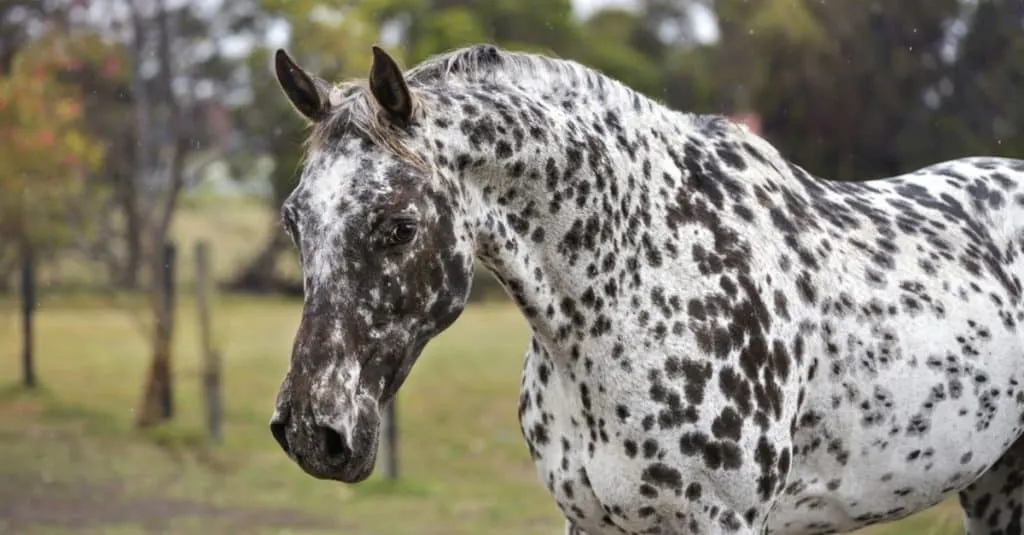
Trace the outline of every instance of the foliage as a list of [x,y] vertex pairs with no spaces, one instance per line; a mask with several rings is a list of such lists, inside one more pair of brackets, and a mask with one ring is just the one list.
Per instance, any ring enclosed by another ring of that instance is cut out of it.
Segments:
[[440,9],[421,23],[419,41],[413,45],[411,56],[415,58],[426,58],[440,51],[456,48],[466,43],[487,42],[488,36],[484,24],[479,19],[474,11],[464,6],[454,6],[448,8]]
[[607,9],[598,12],[588,19],[579,33],[581,38],[580,42],[576,47],[576,59],[600,70],[611,77],[625,81],[633,88],[652,97],[661,97],[664,92],[664,72],[657,60],[644,51],[643,43],[647,34],[643,18],[632,12],[620,9]]
[[[966,32],[959,44],[959,54],[948,75],[949,84],[939,90],[943,97],[940,104],[937,131],[938,144],[944,152],[985,153],[1017,157],[1024,153],[1024,104],[1019,95],[1024,82],[1024,13],[1018,0],[988,0],[978,2],[974,10],[967,13]],[[914,153],[915,160],[921,161],[928,156]],[[907,150],[921,150],[919,145]]]
[[83,123],[83,99],[77,87],[63,82],[60,75],[78,68],[79,63],[73,52],[88,39],[51,32],[22,49],[13,59],[10,73],[0,78],[0,235],[5,236],[1,246],[24,240],[38,247],[55,247],[69,237],[69,215],[88,206],[82,204],[90,172],[100,164],[104,153],[102,142],[87,135]]
[[762,115],[765,133],[788,157],[819,175],[848,181],[893,175],[936,161],[974,154],[1014,155],[1024,150],[1019,128],[1024,107],[1014,95],[1024,75],[1022,56],[1006,52],[1024,47],[1024,18],[1017,3],[1009,0],[982,0],[970,3],[957,0],[909,0],[905,2],[820,2],[812,0],[767,0],[757,3],[740,0],[713,1],[721,38],[715,43],[680,51],[666,71],[684,83],[674,84],[667,98],[672,105],[686,109],[717,112],[756,111]]

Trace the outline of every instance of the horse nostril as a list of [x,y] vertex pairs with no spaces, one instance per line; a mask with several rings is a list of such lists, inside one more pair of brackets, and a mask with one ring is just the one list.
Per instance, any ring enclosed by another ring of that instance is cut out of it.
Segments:
[[290,455],[290,451],[288,441],[286,435],[286,424],[287,420],[282,420],[278,421],[272,421],[270,424],[270,430],[273,436],[285,453]]
[[325,450],[328,456],[332,457],[347,458],[350,451],[344,439],[340,433],[333,429],[328,427],[321,428],[324,439]]

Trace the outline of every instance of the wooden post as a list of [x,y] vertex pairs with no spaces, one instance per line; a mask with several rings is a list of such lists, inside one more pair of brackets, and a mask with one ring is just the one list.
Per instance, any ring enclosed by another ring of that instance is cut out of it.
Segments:
[[215,443],[219,444],[222,439],[221,427],[222,413],[221,382],[221,366],[219,350],[213,346],[210,310],[210,301],[211,285],[209,269],[209,250],[207,242],[201,241],[196,244],[195,250],[196,262],[196,289],[201,349],[203,357],[203,389],[206,408],[206,419],[207,429],[210,439]]
[[385,449],[384,462],[384,477],[390,481],[394,481],[398,479],[398,459],[397,426],[396,410],[397,396],[396,394],[386,408],[382,424],[384,431],[384,440],[381,442]]
[[23,327],[23,350],[22,354],[23,372],[23,386],[30,389],[34,389],[37,383],[34,362],[34,332],[33,319],[36,302],[35,265],[32,247],[27,241],[21,248],[21,282],[20,287],[22,299]]
[[[164,307],[164,317],[167,324],[167,333],[173,333],[175,304],[176,272],[176,245],[169,241],[164,244],[163,263]],[[173,374],[167,369],[166,380],[166,388],[162,390],[161,402],[162,418],[166,420],[172,419],[174,414],[173,397]]]

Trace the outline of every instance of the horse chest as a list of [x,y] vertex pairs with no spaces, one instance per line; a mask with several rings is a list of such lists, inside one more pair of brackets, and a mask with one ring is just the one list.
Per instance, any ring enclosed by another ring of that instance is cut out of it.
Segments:
[[[661,384],[667,393],[650,388],[651,375],[646,372],[613,375],[600,368],[608,363],[595,364],[587,376],[584,365],[574,372],[556,368],[548,354],[536,349],[527,355],[520,400],[520,422],[538,474],[564,514],[587,534],[612,533],[691,533],[709,521],[731,526],[744,522],[743,517],[763,514],[752,481],[766,475],[753,459],[756,449],[752,422],[736,423],[746,428],[748,438],[741,447],[715,436],[719,400],[708,390],[703,416],[685,411],[683,382]],[[733,502],[715,489],[732,489]],[[771,454],[777,460],[782,450]],[[614,380],[599,380],[612,375]]]
[[[607,423],[589,413],[581,396],[580,387],[557,372],[554,363],[546,352],[539,351],[536,346],[527,355],[523,375],[519,411],[520,424],[536,469],[541,480],[566,516],[578,522],[608,516],[594,492],[589,472],[591,459],[602,439],[602,429]],[[602,468],[618,473],[624,468],[613,464]]]

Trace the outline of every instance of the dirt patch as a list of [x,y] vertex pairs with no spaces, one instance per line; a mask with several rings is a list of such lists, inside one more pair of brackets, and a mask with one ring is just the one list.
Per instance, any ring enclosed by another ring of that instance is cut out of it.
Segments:
[[46,525],[76,529],[93,528],[116,524],[134,524],[147,533],[163,533],[168,531],[172,521],[195,517],[222,526],[223,533],[243,533],[276,528],[337,528],[337,524],[327,519],[314,517],[304,512],[285,509],[256,509],[220,507],[200,502],[166,498],[128,496],[117,483],[55,482],[46,481],[43,476],[4,474],[0,478],[0,526],[15,533],[32,526]]

